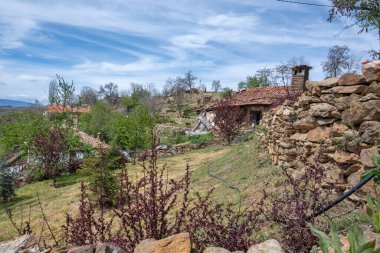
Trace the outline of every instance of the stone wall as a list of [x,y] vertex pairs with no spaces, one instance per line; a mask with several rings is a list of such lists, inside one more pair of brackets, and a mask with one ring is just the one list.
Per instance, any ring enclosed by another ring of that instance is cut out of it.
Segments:
[[346,74],[338,78],[329,78],[322,81],[306,81],[306,91],[294,102],[286,101],[283,105],[266,112],[261,123],[263,131],[259,134],[265,146],[272,157],[274,164],[289,168],[299,169],[309,163],[315,163],[317,154],[323,153],[319,160],[328,170],[327,182],[341,187],[342,191],[360,181],[360,174],[366,169],[373,167],[371,157],[379,152],[380,138],[380,61],[375,61],[364,66],[362,75],[356,74]]

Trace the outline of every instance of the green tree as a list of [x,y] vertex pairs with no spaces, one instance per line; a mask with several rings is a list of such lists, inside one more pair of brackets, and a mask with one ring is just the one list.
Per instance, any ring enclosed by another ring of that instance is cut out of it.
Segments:
[[333,7],[330,9],[328,21],[331,22],[335,19],[341,17],[346,17],[354,19],[354,23],[346,27],[347,28],[357,25],[362,29],[358,32],[367,32],[370,30],[375,30],[378,32],[379,44],[379,48],[377,52],[374,50],[372,51],[374,58],[380,59],[380,4],[379,0],[330,0]]
[[19,112],[13,112],[0,115],[0,143],[3,148],[5,153],[10,152],[15,146],[19,146],[25,150],[27,150],[31,143],[32,139],[36,133],[42,131],[46,131],[52,124],[41,112],[35,111],[21,111]]
[[151,142],[152,135],[152,131],[154,124],[154,120],[150,114],[147,108],[142,106],[137,106],[128,116],[128,118],[119,117],[113,124],[114,130],[116,133],[116,144],[120,145],[122,148],[126,148],[134,150],[135,156],[139,149],[143,149],[148,148]]
[[104,137],[106,141],[111,141],[115,135],[112,126],[113,121],[120,116],[118,113],[112,112],[113,107],[103,101],[98,101],[91,109],[91,111],[80,116],[79,119],[79,128],[83,131],[91,135],[95,136],[99,133]]

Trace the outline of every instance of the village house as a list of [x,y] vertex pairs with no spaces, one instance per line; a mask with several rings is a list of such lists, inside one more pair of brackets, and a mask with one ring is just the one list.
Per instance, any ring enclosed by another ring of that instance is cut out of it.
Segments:
[[[231,106],[238,106],[243,116],[243,119],[246,124],[253,126],[260,124],[264,112],[276,105],[280,104],[285,100],[296,96],[306,90],[306,82],[309,78],[309,72],[312,67],[305,65],[300,65],[292,67],[292,78],[290,86],[273,86],[249,88],[235,93],[231,99]],[[213,120],[215,116],[212,105],[211,107],[205,109],[198,117],[197,123],[193,129],[187,132],[188,135],[194,135],[205,134],[214,128]]]
[[232,106],[238,106],[243,115],[244,121],[251,125],[258,125],[260,122],[264,112],[274,106],[282,103],[285,99],[293,97],[301,93],[306,90],[305,86],[306,82],[309,78],[309,71],[312,67],[305,65],[300,65],[292,67],[292,80],[290,86],[273,86],[249,88],[241,91],[235,94],[232,98],[231,102]]

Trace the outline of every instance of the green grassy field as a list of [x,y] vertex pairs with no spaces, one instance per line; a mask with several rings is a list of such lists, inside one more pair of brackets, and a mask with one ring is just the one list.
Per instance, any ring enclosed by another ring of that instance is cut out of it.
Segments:
[[[186,164],[189,164],[192,175],[192,190],[203,192],[215,187],[213,198],[223,202],[232,201],[236,203],[242,198],[244,203],[248,204],[260,196],[260,189],[264,186],[262,180],[279,170],[271,166],[270,161],[260,150],[255,140],[232,146],[211,146],[204,149],[196,150],[174,157],[159,159],[159,165],[167,164],[169,178],[178,178],[184,176]],[[45,213],[52,229],[59,236],[61,232],[61,226],[65,223],[65,213],[76,213],[80,194],[80,181],[88,181],[86,174],[80,170],[75,174],[61,176],[58,180],[59,188],[53,188],[51,179],[26,185],[16,190],[17,196],[6,206],[13,211],[14,220],[18,223],[28,220],[30,208],[31,225],[33,230],[37,234],[41,232],[43,221],[37,198],[38,193]],[[8,240],[18,235],[12,225],[7,217],[4,205],[0,205],[0,241]],[[141,166],[128,164],[127,168],[138,175],[141,170]],[[229,188],[228,184],[240,188],[240,193],[236,190]],[[216,179],[210,176],[209,173],[220,178]],[[227,184],[221,180],[228,180]]]

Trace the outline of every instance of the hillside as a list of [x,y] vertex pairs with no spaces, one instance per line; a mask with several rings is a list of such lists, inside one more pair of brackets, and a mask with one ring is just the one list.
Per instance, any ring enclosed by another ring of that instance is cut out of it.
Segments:
[[34,104],[27,102],[15,100],[1,99],[0,100],[0,107],[33,107],[34,105]]
[[[270,165],[268,158],[264,155],[260,154],[260,150],[256,141],[250,141],[245,143],[240,144],[229,147],[225,146],[212,146],[199,150],[195,150],[185,154],[174,157],[165,158],[159,160],[159,165],[167,164],[168,171],[171,178],[180,178],[184,174],[186,165],[188,163],[192,172],[193,191],[197,191],[204,192],[214,187],[215,191],[213,197],[223,202],[231,201],[236,203],[239,199],[239,193],[235,190],[229,188],[226,184],[221,181],[211,177],[208,172],[222,179],[239,188],[245,204],[249,204],[259,196],[258,190],[264,186],[262,179],[266,178],[279,170]],[[51,180],[42,181],[26,185],[16,190],[17,197],[7,206],[12,210],[16,223],[28,219],[29,205],[31,208],[31,223],[33,231],[37,233],[41,233],[42,222],[42,218],[37,199],[36,192],[40,195],[41,202],[45,213],[53,230],[58,233],[62,232],[60,226],[64,224],[66,211],[74,215],[77,211],[80,189],[80,181],[88,181],[88,176],[80,170],[75,174],[61,176],[58,181],[59,187],[53,189]],[[6,215],[5,206],[0,205],[0,228],[0,241],[8,240],[18,235],[13,227]],[[127,164],[128,167],[132,174],[137,174],[141,171],[139,165],[135,165]],[[273,176],[273,182],[279,180],[279,176]]]

